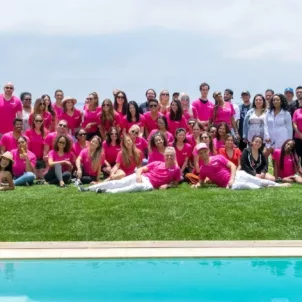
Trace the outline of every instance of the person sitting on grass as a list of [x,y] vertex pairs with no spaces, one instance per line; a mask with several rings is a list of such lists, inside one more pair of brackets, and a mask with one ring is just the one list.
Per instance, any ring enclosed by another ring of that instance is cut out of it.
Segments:
[[274,174],[278,182],[284,182],[291,183],[295,182],[300,184],[302,183],[301,170],[295,148],[295,142],[292,138],[284,142],[281,149],[275,149],[273,153],[274,165]]
[[219,187],[225,188],[229,188],[234,190],[245,189],[257,189],[266,187],[289,186],[291,185],[287,183],[283,184],[279,184],[273,181],[263,178],[259,178],[251,175],[242,170],[237,170],[236,166],[230,161],[221,155],[210,156],[208,146],[204,143],[200,143],[198,147],[198,152],[200,156],[203,160],[202,164],[200,168],[200,182],[190,187],[195,188],[201,187],[204,183],[206,178],[210,179],[211,182]]
[[14,161],[13,162],[13,157],[11,153],[7,151],[1,155],[0,156],[0,191],[11,190],[15,188],[13,180],[13,174],[12,170]]
[[166,189],[170,188],[177,187],[180,180],[181,176],[180,168],[175,164],[176,160],[176,153],[174,147],[167,147],[165,151],[165,162],[156,161],[146,165],[146,166],[140,168],[134,173],[122,179],[100,183],[86,188],[80,186],[78,189],[80,192],[93,191],[97,193],[115,193],[138,192],[147,191],[155,189]]

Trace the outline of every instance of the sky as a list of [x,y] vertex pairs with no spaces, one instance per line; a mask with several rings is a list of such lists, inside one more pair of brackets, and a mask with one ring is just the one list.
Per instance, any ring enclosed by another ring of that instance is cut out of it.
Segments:
[[42,1],[38,0],[13,0],[3,3],[0,21],[0,86],[11,80],[15,85],[17,95],[24,91],[31,91],[34,99],[47,92],[52,98],[56,88],[64,89],[65,95],[70,95],[82,102],[90,92],[97,91],[101,100],[108,97],[112,99],[112,90],[118,88],[125,91],[129,100],[134,100],[140,103],[145,101],[145,93],[148,88],[154,88],[158,93],[163,89],[188,93],[193,101],[199,96],[199,84],[206,81],[211,86],[210,97],[215,90],[222,91],[226,88],[234,89],[236,102],[240,102],[241,91],[248,90],[253,94],[263,93],[268,87],[282,93],[286,87],[295,87],[302,84],[299,76],[302,65],[300,30],[300,13],[302,9],[302,1],[298,0],[182,0],[63,0]]

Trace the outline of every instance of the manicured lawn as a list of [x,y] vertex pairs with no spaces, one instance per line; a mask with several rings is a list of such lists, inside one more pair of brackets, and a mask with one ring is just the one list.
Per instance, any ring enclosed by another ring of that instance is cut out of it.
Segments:
[[65,241],[95,240],[104,241],[127,240],[245,240],[302,239],[302,186],[295,185],[291,188],[266,189],[251,191],[235,191],[213,188],[193,190],[184,183],[181,188],[162,191],[116,195],[88,193],[80,193],[72,186],[66,189],[61,189],[54,186],[38,186],[18,188],[14,191],[0,192],[0,241]]

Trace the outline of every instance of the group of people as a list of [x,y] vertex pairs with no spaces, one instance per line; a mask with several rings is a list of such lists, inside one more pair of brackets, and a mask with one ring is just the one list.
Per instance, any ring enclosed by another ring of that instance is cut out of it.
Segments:
[[[146,91],[146,101],[140,105],[134,101],[129,101],[125,92],[119,89],[113,90],[113,101],[107,97],[100,103],[97,92],[93,92],[88,95],[82,108],[76,108],[77,99],[65,96],[61,89],[55,91],[53,103],[50,96],[45,94],[33,102],[31,93],[25,91],[19,98],[15,96],[13,83],[5,83],[4,93],[0,95],[0,190],[10,190],[18,186],[37,184],[55,184],[62,188],[73,181],[81,192],[89,191],[117,193],[121,192],[144,191],[154,189],[166,189],[177,186],[180,181],[188,181],[194,189],[206,183],[212,183],[220,187],[236,189],[248,189],[278,186],[286,186],[293,182],[302,183],[301,170],[302,146],[302,86],[297,87],[295,93],[292,88],[286,88],[283,95],[268,88],[264,95],[256,94],[252,101],[249,91],[241,92],[242,104],[238,106],[233,100],[233,90],[225,89],[224,94],[216,90],[213,94],[213,101],[209,100],[210,85],[206,83],[199,85],[200,97],[191,103],[188,94],[175,92],[171,99],[169,91],[163,89],[159,95],[152,88]],[[268,163],[271,155],[274,169],[272,175],[268,171]]]

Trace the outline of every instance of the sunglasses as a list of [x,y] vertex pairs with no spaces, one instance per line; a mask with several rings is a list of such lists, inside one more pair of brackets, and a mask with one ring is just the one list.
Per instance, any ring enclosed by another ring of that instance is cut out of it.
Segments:
[[157,106],[157,104],[152,104],[154,105],[149,105],[149,108],[156,108]]
[[67,125],[63,124],[59,124],[59,127],[63,128],[67,128]]
[[45,106],[47,104],[43,103],[40,103],[40,106]]
[[86,136],[88,134],[84,133],[79,133],[78,136]]
[[29,98],[25,98],[24,101],[31,101],[33,99]]
[[67,143],[64,141],[60,141],[57,143],[64,145]]
[[87,97],[86,100],[89,101],[93,100],[93,98],[89,97]]
[[169,96],[169,93],[163,93],[160,95],[165,96]]
[[124,96],[117,96],[117,98],[122,99],[124,99]]
[[138,135],[139,133],[139,132],[132,130],[131,133],[134,134]]
[[103,104],[103,107],[110,107],[110,104]]
[[35,120],[35,122],[40,123],[44,122],[42,121],[44,120]]
[[189,122],[188,125],[192,125],[191,126],[195,125],[195,122]]
[[5,87],[5,89],[12,90],[15,88],[13,87]]

